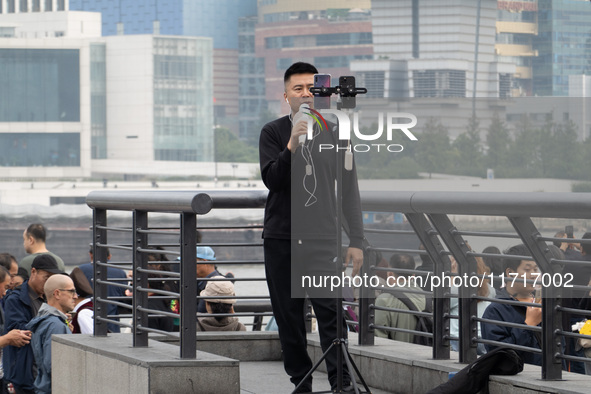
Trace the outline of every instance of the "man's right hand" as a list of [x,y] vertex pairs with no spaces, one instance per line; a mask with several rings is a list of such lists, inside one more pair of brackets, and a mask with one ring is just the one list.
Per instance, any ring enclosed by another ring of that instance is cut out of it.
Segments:
[[302,119],[297,123],[293,125],[291,132],[291,136],[289,141],[287,147],[293,154],[299,145],[299,136],[307,134],[307,125],[308,123],[306,119]]
[[4,336],[8,342],[9,345],[17,347],[21,347],[26,345],[30,343],[32,332],[31,331],[25,330],[13,329]]
[[[531,326],[536,326],[540,324],[542,320],[542,308],[538,307],[533,307],[529,306],[531,307],[527,307],[525,320],[525,324]],[[530,302],[534,302],[533,298]]]

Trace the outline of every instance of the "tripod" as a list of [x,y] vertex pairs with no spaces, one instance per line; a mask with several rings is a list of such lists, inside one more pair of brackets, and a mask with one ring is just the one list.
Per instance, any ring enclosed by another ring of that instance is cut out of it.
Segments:
[[[345,361],[353,389],[356,394],[365,393],[371,393],[369,388],[352,358],[348,350],[346,340],[343,334],[343,293],[342,286],[338,286],[336,297],[337,336],[319,359],[301,381],[299,385],[294,389],[294,394],[300,388],[327,357],[330,352],[335,348],[337,357],[337,386],[335,391],[319,392],[315,393],[341,393],[344,388],[343,383],[344,376],[343,361]],[[346,159],[343,159],[338,148],[335,155],[336,161],[336,195],[335,199],[336,219],[336,243],[335,272],[337,276],[341,275],[341,270],[343,266],[342,246],[343,206],[343,181],[342,168],[347,166]],[[368,91],[363,88],[355,88],[354,77],[341,77],[339,80],[341,85],[334,88],[312,88],[311,91],[325,97],[337,93],[346,98],[344,108],[355,108],[355,98],[356,93],[364,93]],[[365,391],[360,391],[356,381],[355,374],[359,377]],[[341,102],[337,102],[337,109],[342,110]],[[350,141],[348,141],[349,149],[351,149]]]

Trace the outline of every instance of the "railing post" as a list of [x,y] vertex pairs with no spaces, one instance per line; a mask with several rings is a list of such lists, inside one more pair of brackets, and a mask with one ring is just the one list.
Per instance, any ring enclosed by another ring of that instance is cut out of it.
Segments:
[[182,213],[180,226],[181,232],[181,247],[180,254],[181,258],[180,271],[181,275],[180,286],[180,341],[181,359],[192,359],[196,358],[196,327],[197,297],[196,262],[196,215],[193,213]]
[[[359,304],[359,313],[358,320],[359,326],[358,345],[374,345],[375,331],[372,326],[375,322],[375,313],[373,307],[375,304],[375,290],[369,287],[364,285],[360,287]],[[377,265],[376,254],[371,252],[370,248],[366,247],[364,251],[364,262],[361,268],[360,276],[364,277],[371,275],[371,267]]]
[[[540,345],[542,349],[542,379],[547,380],[558,380],[562,379],[562,363],[559,357],[561,350],[561,337],[557,334],[562,328],[562,316],[561,312],[557,310],[562,291],[561,287],[556,288],[552,285],[547,287],[542,287],[542,342]],[[542,274],[547,273],[551,275],[554,273],[552,266],[550,262],[552,255],[545,241],[541,240],[541,235],[530,217],[508,217],[511,223],[518,233],[524,243],[528,248],[532,254],[532,259],[536,261]]]
[[146,273],[140,271],[139,268],[147,269],[147,259],[145,254],[140,252],[138,249],[147,248],[148,244],[148,238],[147,234],[139,231],[148,229],[148,213],[144,211],[133,210],[133,227],[132,231],[133,241],[133,297],[132,301],[133,305],[133,347],[148,347],[148,332],[137,329],[140,327],[148,327],[148,312],[138,311],[138,307],[142,307],[147,308],[148,300],[148,294],[144,291],[138,291],[138,288],[144,289],[148,289],[148,277]]
[[[477,343],[473,342],[472,338],[478,338],[478,322],[471,318],[477,315],[477,301],[472,298],[476,296],[476,289],[467,283],[464,283],[459,289],[458,299],[459,309],[459,352],[460,356],[459,361],[462,363],[471,363],[477,359]],[[439,214],[428,215],[428,216],[457,262],[460,275],[465,274],[469,277],[477,274],[477,263],[474,257],[468,254],[470,251],[467,244],[458,232],[457,228],[452,224],[447,215]]]
[[[449,296],[450,288],[442,285],[433,288],[433,318],[434,322],[433,333],[433,359],[449,359],[450,355],[449,336]],[[447,255],[443,254],[444,250],[437,237],[436,232],[423,214],[415,213],[407,213],[406,217],[428,253],[434,264],[434,270],[433,275],[441,278],[444,272],[449,272],[451,267],[450,261]]]
[[94,298],[94,336],[107,336],[108,328],[107,323],[103,319],[107,319],[108,309],[108,305],[102,302],[108,298],[108,289],[106,284],[103,283],[108,279],[107,268],[100,265],[107,262],[108,253],[106,248],[97,246],[99,244],[107,244],[107,231],[105,228],[107,225],[107,210],[94,207],[93,224],[93,256],[94,284],[93,288]]

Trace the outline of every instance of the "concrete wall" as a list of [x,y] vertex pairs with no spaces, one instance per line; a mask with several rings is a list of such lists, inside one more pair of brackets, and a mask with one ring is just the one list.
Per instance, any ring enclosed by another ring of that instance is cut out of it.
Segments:
[[[451,360],[432,360],[432,349],[428,347],[379,338],[375,338],[375,346],[362,346],[356,345],[358,340],[357,335],[349,333],[349,352],[360,371],[365,381],[372,387],[393,393],[408,394],[422,394],[448,380],[449,372],[456,372],[464,368],[467,364],[459,364],[457,353],[451,352]],[[588,393],[591,386],[591,376],[563,372],[563,381],[541,381],[541,367],[525,364],[524,371],[514,376],[491,376],[489,383],[489,394],[564,393]],[[322,355],[319,338],[317,334],[308,335],[309,352],[314,362]],[[322,363],[321,367],[324,372],[326,367]]]
[[[174,345],[175,338],[151,336],[149,348],[131,348],[131,334],[113,334],[103,338],[97,338],[86,335],[54,335],[52,356],[53,372],[53,392],[66,393],[177,393],[186,392],[211,393],[240,393],[239,361],[280,361],[281,353],[277,332],[240,332],[218,333],[198,333],[197,338],[198,349],[207,349],[216,355],[197,350],[197,360],[179,360],[179,347]],[[358,346],[356,334],[349,334],[349,351],[363,378],[370,387],[392,393],[411,394],[422,394],[448,380],[449,372],[456,372],[467,366],[458,362],[457,353],[452,352],[451,360],[432,360],[432,348],[379,338],[375,338],[376,346]],[[541,367],[526,365],[524,371],[514,376],[490,376],[489,394],[574,393],[588,393],[591,386],[591,376],[563,372],[563,381],[541,381]],[[318,334],[310,334],[308,338],[309,352],[314,362],[322,356]],[[318,371],[326,371],[323,362]]]
[[179,359],[180,354],[179,347],[151,340],[148,348],[132,348],[131,334],[112,334],[107,337],[95,337],[88,335],[54,335],[52,345],[52,392],[67,394],[118,393],[227,393],[239,394],[240,388],[239,361],[199,351],[197,360],[185,360]]
[[[228,332],[197,332],[197,348],[198,352],[202,351],[242,361],[277,361],[281,360],[281,346],[279,340],[278,332],[270,331],[248,331],[240,333]],[[179,346],[179,341],[173,338],[162,336],[163,337],[155,336],[152,339]]]

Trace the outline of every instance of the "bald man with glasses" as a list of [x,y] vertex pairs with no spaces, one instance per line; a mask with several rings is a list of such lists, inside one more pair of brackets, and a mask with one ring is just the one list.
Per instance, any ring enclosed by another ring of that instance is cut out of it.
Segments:
[[71,334],[67,313],[71,312],[76,305],[77,293],[72,279],[66,275],[54,275],[47,280],[44,286],[44,291],[47,301],[41,307],[36,317],[32,319],[27,328],[33,332],[31,343],[38,370],[37,376],[34,383],[36,393],[51,393],[51,337],[55,334]]

